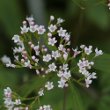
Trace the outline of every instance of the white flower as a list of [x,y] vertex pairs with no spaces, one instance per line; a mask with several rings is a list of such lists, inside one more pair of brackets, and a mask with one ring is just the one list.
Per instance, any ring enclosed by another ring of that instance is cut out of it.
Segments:
[[43,33],[47,30],[43,27],[45,26],[40,25],[37,29],[39,35],[40,33],[40,35],[45,34]]
[[37,31],[38,25],[33,25],[31,26],[30,27],[30,32],[35,33],[33,32]]
[[14,53],[19,53],[23,52],[24,48],[25,47],[17,47],[19,48],[15,47],[13,50]]
[[72,49],[74,53],[73,57],[74,55],[74,58],[82,52],[77,50],[79,49],[75,48],[77,49]]
[[48,41],[48,45],[54,46],[57,41],[55,38],[49,38]]
[[88,46],[90,47],[85,47],[84,50],[87,55],[90,55],[92,52],[92,46]]
[[13,110],[14,104],[15,103],[11,100],[13,99],[7,98],[5,98],[4,101],[5,107],[9,110]]
[[85,48],[85,45],[81,45],[80,48],[83,49]]
[[42,89],[41,88],[39,92],[38,90],[38,95],[41,96],[45,95],[44,94],[44,90]]
[[68,86],[69,85],[65,83],[67,82],[63,79],[62,78],[59,82],[58,80],[58,86],[59,88],[63,88]]
[[55,19],[53,15],[50,16],[50,21],[53,21]]
[[4,89],[4,93],[5,97],[9,97],[7,98],[11,97],[12,91],[10,88],[11,87],[6,87],[8,88]]
[[62,68],[60,69],[64,69],[62,70],[66,71],[70,68],[68,68],[68,64],[63,64]]
[[52,51],[52,57],[56,59],[62,55],[57,51],[59,50],[55,51]]
[[53,34],[49,32],[48,34],[47,32],[48,37],[51,37],[52,35]]
[[102,50],[98,50],[98,48],[96,48],[95,51],[95,57],[99,56],[103,54]]
[[11,59],[5,55],[1,58],[1,61],[5,64],[11,63]]
[[14,103],[16,105],[20,105],[21,104],[21,100],[20,99],[16,99]]
[[57,26],[52,24],[48,27],[48,28],[50,32],[55,32],[55,31],[57,28]]
[[32,23],[34,19],[32,15],[31,17],[26,17],[26,20],[30,23],[31,21]]
[[60,51],[65,52],[66,48],[65,50],[64,45],[60,44],[58,48]]
[[57,24],[63,23],[65,21],[61,18],[58,18],[57,20]]
[[89,77],[93,79],[96,79],[97,77],[95,72],[93,72]]
[[71,76],[71,75],[70,71],[65,71],[63,77],[64,75],[64,77],[67,81]]
[[15,43],[21,42],[20,41],[20,36],[18,35],[14,35],[12,39],[14,42]]
[[30,67],[31,69],[31,65],[30,60],[28,60],[24,62],[24,67]]
[[65,37],[66,30],[63,30],[62,26],[60,29],[60,30],[57,31],[59,36],[61,37]]
[[66,33],[64,39],[67,41],[71,40],[70,39],[70,34]]
[[87,89],[89,86],[92,82],[92,80],[88,78],[86,79],[85,80]]
[[53,89],[53,86],[54,88],[53,82],[47,82],[45,86],[45,89],[46,87],[48,91],[49,90]]
[[66,51],[63,55],[64,60],[66,61],[68,57],[68,53]]
[[49,105],[42,105],[44,106],[40,106],[39,109],[36,110],[52,110],[51,106]]
[[36,70],[36,74],[39,75],[40,74],[39,70]]
[[15,68],[15,67],[14,63],[13,65],[10,58],[5,55],[1,58],[1,61],[7,66],[5,67],[10,67]]
[[50,105],[45,105],[43,106],[44,110],[52,110]]
[[49,64],[49,71],[51,72],[52,71],[56,71],[56,67],[55,63],[51,63],[53,64]]
[[52,59],[50,54],[46,54],[48,55],[43,56],[43,60],[44,62],[48,62]]
[[61,76],[62,78],[64,74],[63,71],[59,71],[57,74],[57,76],[61,78]]
[[26,25],[23,25],[23,27],[21,27],[21,34],[27,33],[29,29]]
[[40,52],[39,49],[39,45],[35,46],[34,45],[35,54],[38,56]]

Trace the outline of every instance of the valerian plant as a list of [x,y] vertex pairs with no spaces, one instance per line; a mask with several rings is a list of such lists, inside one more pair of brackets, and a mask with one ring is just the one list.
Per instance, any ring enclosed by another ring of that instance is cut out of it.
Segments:
[[[37,96],[23,98],[16,93],[12,91],[10,87],[5,88],[4,91],[4,102],[2,107],[6,109],[7,110],[33,110],[32,106],[36,100],[37,100],[39,104],[40,98],[44,96],[46,91],[50,91],[56,87],[60,88],[65,91],[65,88],[72,87],[72,82],[74,81],[80,85],[88,88],[92,82],[93,80],[97,78],[96,72],[94,72],[92,68],[94,64],[94,59],[99,56],[103,54],[102,50],[100,50],[97,48],[93,49],[92,45],[88,46],[82,45],[76,48],[75,49],[70,47],[71,46],[70,33],[60,25],[65,21],[61,18],[55,19],[54,16],[50,16],[50,19],[49,24],[47,28],[44,27],[44,25],[40,25],[36,24],[33,17],[27,17],[25,21],[23,21],[23,26],[19,28],[21,29],[21,34],[17,35],[14,35],[12,39],[16,45],[17,46],[13,48],[14,62],[12,62],[10,58],[6,56],[6,55],[1,58],[2,62],[6,65],[6,67],[18,68],[22,68],[24,67],[35,70],[36,76],[37,77],[47,79],[45,84],[41,86],[39,90],[37,92]],[[53,110],[51,105],[49,104],[47,105],[39,105],[39,108],[36,108],[36,110]],[[57,77],[57,82],[52,81],[52,77]],[[25,104],[25,100],[29,100],[29,104]],[[65,107],[62,109],[65,110]]]

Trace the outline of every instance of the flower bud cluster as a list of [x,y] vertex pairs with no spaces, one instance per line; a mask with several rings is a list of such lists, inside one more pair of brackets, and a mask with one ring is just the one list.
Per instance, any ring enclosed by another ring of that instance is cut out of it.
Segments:
[[23,107],[21,106],[22,104],[20,99],[17,99],[13,98],[13,94],[12,90],[8,87],[5,89],[4,90],[4,104],[6,109],[7,107],[7,110],[28,110],[28,107]]
[[[79,54],[82,54],[82,59],[79,59],[79,62],[77,64],[79,68],[79,73],[81,73],[84,77],[87,89],[92,82],[92,79],[96,79],[97,77],[95,72],[92,72],[92,73],[88,71],[91,70],[93,65],[94,65],[94,62],[93,61],[89,61],[88,55],[89,56],[92,54],[94,54],[93,52],[93,47],[91,46],[88,47],[84,45],[81,45],[80,48],[80,50],[76,49],[73,49],[74,53],[74,57],[75,57]],[[98,50],[98,49],[97,47],[94,51],[95,53],[94,57],[94,58],[99,56],[103,54],[102,50]]]

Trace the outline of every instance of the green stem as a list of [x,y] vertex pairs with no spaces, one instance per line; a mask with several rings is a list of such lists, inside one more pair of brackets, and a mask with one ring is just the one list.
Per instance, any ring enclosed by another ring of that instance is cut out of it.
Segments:
[[80,81],[75,80],[77,79],[72,78],[72,82],[73,81],[81,86],[85,87],[85,85],[81,83],[80,82]]

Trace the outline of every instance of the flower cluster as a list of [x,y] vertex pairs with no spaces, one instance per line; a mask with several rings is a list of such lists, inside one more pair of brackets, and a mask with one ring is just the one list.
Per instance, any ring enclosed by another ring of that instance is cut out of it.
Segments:
[[[92,46],[86,47],[85,45],[81,45],[79,51],[78,48],[74,49],[72,49],[69,47],[70,43],[70,35],[65,28],[64,30],[62,26],[61,28],[61,23],[65,22],[64,21],[64,20],[60,18],[56,19],[55,20],[54,16],[50,16],[50,20],[48,28],[46,30],[45,26],[36,24],[34,18],[32,17],[27,17],[25,21],[23,21],[23,25],[21,28],[21,34],[19,35],[14,35],[12,39],[16,45],[16,46],[17,47],[13,48],[13,52],[15,60],[13,61],[15,61],[14,65],[11,61],[7,56],[2,57],[2,62],[8,67],[12,67],[16,68],[25,67],[32,69],[35,69],[37,75],[45,76],[46,75],[54,72],[60,78],[58,81],[58,86],[59,88],[63,88],[68,86],[68,82],[71,78],[72,74],[70,70],[71,69],[69,65],[69,63],[73,61],[79,55],[81,56],[78,63],[75,65],[79,67],[79,73],[83,73],[81,74],[85,77],[86,87],[88,87],[92,83],[92,79],[95,79],[96,77],[96,73],[95,72],[91,73],[89,71],[92,67],[94,64],[94,62],[93,61],[89,61],[87,56],[90,56],[93,52],[93,48]],[[98,50],[98,48],[96,48],[94,52],[95,52],[94,58],[95,57],[96,57],[103,54],[102,50]],[[48,83],[44,86],[48,89],[46,90],[51,90],[54,86],[52,82],[46,82]],[[43,88],[39,93],[43,95]],[[73,54],[70,53],[73,52]]]
[[[79,68],[79,72],[83,75],[86,83],[86,87],[90,87],[88,86],[92,83],[92,79],[96,79],[97,77],[96,78],[96,73],[94,72],[90,73],[89,71],[92,67],[94,64],[94,62],[93,61],[89,61],[87,58],[91,53],[92,55],[93,49],[93,47],[92,46],[86,47],[85,45],[81,45],[80,48],[82,50],[78,51],[77,49],[74,50],[73,48],[74,53],[74,57],[75,56],[82,53],[82,57],[83,55],[82,60],[81,58],[77,64]],[[98,50],[98,48],[95,49],[95,53],[94,57],[95,57],[99,56],[103,54],[102,50]]]
[[20,99],[15,99],[13,98],[13,94],[12,90],[8,87],[5,89],[4,90],[4,104],[7,109],[8,110],[28,110],[28,107],[23,107],[21,106],[22,104]]
[[[65,21],[61,18],[55,19],[54,16],[50,16],[49,26],[46,29],[44,25],[39,25],[35,23],[35,21],[33,17],[27,17],[25,21],[23,21],[23,26],[20,27],[21,31],[19,35],[14,35],[12,39],[16,45],[17,46],[13,48],[14,62],[13,64],[11,60],[11,59],[5,55],[1,58],[2,62],[6,65],[6,67],[20,68],[25,67],[30,69],[34,69],[37,75],[44,77],[49,75],[50,76],[57,77],[57,84],[58,88],[64,88],[69,86],[69,81],[73,81],[77,82],[77,79],[74,78],[74,68],[78,68],[77,74],[78,82],[79,83],[84,83],[81,81],[85,81],[85,84],[87,88],[89,87],[92,82],[92,80],[97,78],[96,73],[97,72],[91,72],[94,64],[94,60],[93,59],[103,54],[102,50],[99,50],[97,47],[94,51],[92,46],[89,46],[81,45],[79,49],[77,47],[76,49],[70,48],[70,43],[71,45],[70,39],[70,35],[67,31],[67,30],[60,26]],[[28,110],[29,108],[25,106],[25,107],[20,106],[22,105],[20,99],[13,99],[11,90],[9,87],[4,90],[4,97],[5,95],[4,101],[5,107],[9,110],[13,110],[11,109],[18,110]],[[52,90],[55,86],[53,82],[51,81],[47,81],[40,89],[38,92],[38,97],[43,96],[44,94],[44,90],[48,90],[48,91]],[[44,106],[40,106],[38,110],[52,110],[51,106],[49,105],[42,105]],[[51,79],[49,76],[49,80],[52,80]],[[75,64],[72,63],[74,62]]]

